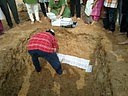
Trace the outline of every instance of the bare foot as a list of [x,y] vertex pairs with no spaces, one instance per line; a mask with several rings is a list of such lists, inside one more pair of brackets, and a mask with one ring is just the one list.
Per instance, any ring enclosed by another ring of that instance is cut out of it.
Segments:
[[93,25],[97,23],[96,21],[92,21],[91,25]]
[[80,17],[77,17],[77,20],[80,20]]
[[42,23],[42,21],[40,20],[37,22]]
[[44,17],[44,19],[47,19],[47,17]]
[[34,21],[31,21],[31,24],[34,24]]

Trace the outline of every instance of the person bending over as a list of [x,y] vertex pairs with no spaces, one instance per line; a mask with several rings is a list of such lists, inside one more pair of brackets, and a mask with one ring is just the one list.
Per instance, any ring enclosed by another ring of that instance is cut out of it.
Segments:
[[45,32],[41,32],[36,34],[31,37],[29,41],[27,46],[29,54],[31,55],[33,63],[37,72],[40,72],[41,70],[41,68],[38,58],[41,57],[47,60],[55,70],[57,74],[61,75],[62,73],[61,63],[60,62],[56,53],[59,47],[58,48],[57,39],[56,41],[54,30],[50,29]]

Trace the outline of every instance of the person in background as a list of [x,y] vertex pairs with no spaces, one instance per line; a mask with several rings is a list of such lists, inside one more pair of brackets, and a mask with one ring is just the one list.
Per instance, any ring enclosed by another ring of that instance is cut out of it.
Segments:
[[4,18],[3,12],[2,11],[0,6],[0,35],[4,34],[3,33],[3,25],[1,20],[5,19]]
[[48,12],[52,12],[58,17],[56,18],[65,17],[70,17],[70,9],[69,9],[66,1],[64,0],[50,0],[48,10]]
[[45,18],[46,20],[47,15],[46,14],[48,11],[49,0],[39,0],[39,1],[41,8],[42,11]]
[[74,17],[75,11],[76,8],[76,18],[79,19],[80,19],[81,15],[81,7],[80,0],[70,0],[70,7],[71,13],[71,17]]
[[104,0],[94,0],[94,4],[93,5],[91,14],[93,22],[92,23],[92,24],[96,22],[100,19],[102,7],[103,7]]
[[23,0],[23,1],[25,4],[27,8],[28,14],[31,21],[31,24],[34,24],[34,20],[35,22],[33,14],[34,13],[36,21],[40,22],[41,23],[39,16],[39,12],[38,1],[36,0]]
[[109,30],[109,33],[111,33],[115,31],[115,24],[117,16],[117,10],[118,0],[104,0],[104,5],[106,13],[104,18],[103,19],[103,24],[105,29]]
[[[0,6],[4,14],[7,22],[7,21],[8,25],[11,28],[13,27],[12,19],[11,19],[11,15],[10,15],[9,8],[10,8],[11,11],[15,21],[15,20],[16,24],[19,24],[20,23],[19,15],[18,15],[17,7],[16,7],[16,3],[15,0],[0,0]],[[9,8],[8,8],[9,7]]]
[[32,36],[29,41],[27,47],[28,47],[28,51],[32,58],[33,63],[37,72],[40,72],[41,70],[41,68],[38,58],[41,57],[47,60],[55,70],[57,73],[57,74],[61,75],[62,73],[61,63],[60,62],[56,53],[59,47],[58,48],[57,39],[56,41],[54,30],[50,29],[48,30],[45,31],[47,32],[40,32]]
[[121,34],[126,34],[127,36],[127,40],[123,42],[118,43],[121,44],[128,44],[128,9],[127,4],[128,6],[128,0],[123,0],[119,2],[121,2],[120,5],[121,3],[120,7],[121,11],[120,9],[120,14],[119,14],[121,18],[120,21],[121,19],[120,24],[120,30]]

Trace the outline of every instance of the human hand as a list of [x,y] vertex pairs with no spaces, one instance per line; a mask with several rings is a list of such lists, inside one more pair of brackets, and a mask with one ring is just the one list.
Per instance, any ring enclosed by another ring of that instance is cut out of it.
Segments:
[[55,47],[54,50],[55,53],[57,51]]
[[63,16],[59,15],[58,14],[57,19],[59,19]]
[[59,48],[54,48],[54,52],[58,52],[59,50]]

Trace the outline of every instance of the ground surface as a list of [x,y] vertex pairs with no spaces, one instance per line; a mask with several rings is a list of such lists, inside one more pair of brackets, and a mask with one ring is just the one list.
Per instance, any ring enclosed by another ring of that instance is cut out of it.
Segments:
[[[0,64],[1,68],[0,73],[0,96],[127,96],[128,94],[128,45],[122,46],[117,43],[126,39],[125,36],[118,36],[117,31],[113,34],[108,34],[107,31],[102,28],[102,24],[98,23],[93,25],[85,25],[82,20],[78,20],[78,26],[75,28],[68,29],[57,27],[51,27],[49,21],[42,18],[42,23],[37,22],[32,26],[29,21],[23,21],[27,19],[27,13],[21,13],[21,17],[22,23],[18,25],[14,25],[15,27],[9,30],[6,26],[5,29],[5,34],[0,37]],[[91,60],[91,64],[93,65],[93,73],[86,73],[85,70],[70,66],[66,64],[62,64],[63,68],[67,73],[61,76],[56,76],[54,71],[51,67],[46,61],[41,59],[41,63],[42,69],[41,74],[37,74],[34,70],[31,60],[26,50],[26,45],[30,35],[43,30],[43,31],[48,28],[52,28],[56,31],[56,35],[60,47],[59,52],[60,53],[71,55]]]

